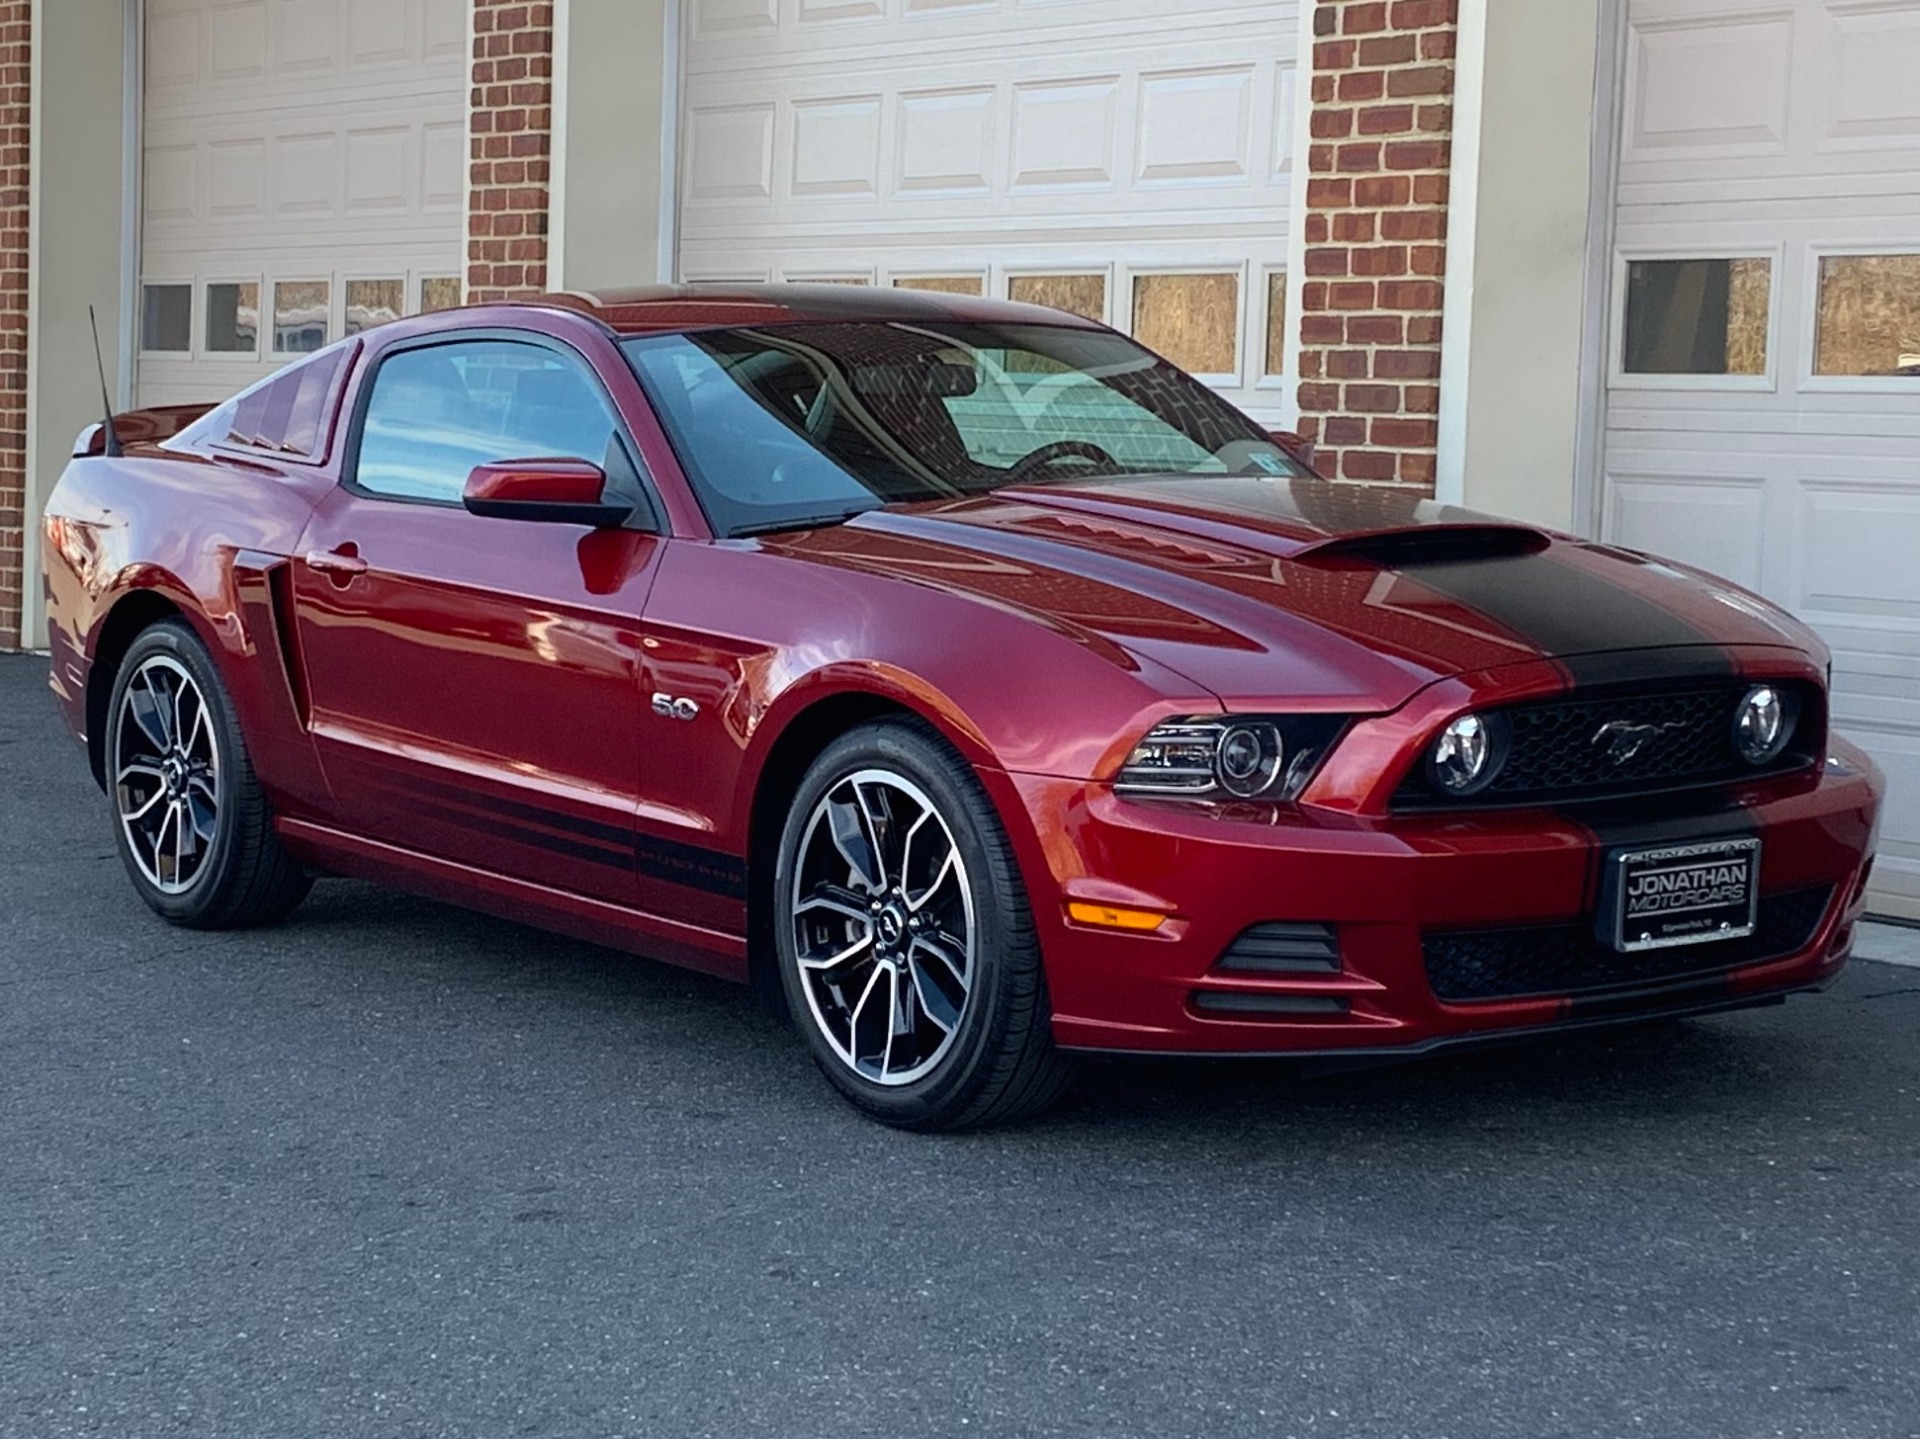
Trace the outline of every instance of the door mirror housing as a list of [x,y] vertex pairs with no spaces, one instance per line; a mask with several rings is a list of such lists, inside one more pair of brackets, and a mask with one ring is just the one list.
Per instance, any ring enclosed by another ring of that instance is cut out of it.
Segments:
[[607,497],[607,472],[591,462],[568,458],[537,458],[496,462],[474,468],[464,488],[463,505],[470,513],[483,517],[613,528],[622,524],[633,514],[633,504]]

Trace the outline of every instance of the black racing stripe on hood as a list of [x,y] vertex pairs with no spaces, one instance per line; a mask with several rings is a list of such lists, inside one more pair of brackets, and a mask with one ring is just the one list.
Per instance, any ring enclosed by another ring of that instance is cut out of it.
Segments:
[[1569,670],[1576,686],[1650,678],[1643,665],[1624,667],[1612,652],[1691,647],[1695,653],[1675,658],[1671,677],[1701,678],[1738,673],[1732,657],[1714,639],[1669,610],[1627,588],[1578,567],[1560,562],[1551,550],[1544,553],[1405,566],[1407,577],[1476,611],[1536,645],[1543,655],[1556,659]]

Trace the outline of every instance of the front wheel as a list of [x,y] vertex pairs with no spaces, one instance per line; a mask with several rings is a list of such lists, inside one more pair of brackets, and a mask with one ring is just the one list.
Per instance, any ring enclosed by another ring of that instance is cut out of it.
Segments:
[[1028,901],[1003,828],[975,775],[943,741],[914,723],[886,722],[855,729],[828,748],[804,779],[784,828],[775,875],[779,967],[786,997],[818,1065],[839,1091],[866,1114],[897,1127],[927,1131],[987,1126],[1032,1114],[1057,1099],[1071,1080],[1070,1062],[1053,1046],[1044,974]]
[[120,665],[111,697],[104,745],[108,790],[115,811],[117,848],[137,891],[149,906],[172,923],[192,929],[237,928],[277,921],[299,904],[311,887],[311,878],[283,852],[230,701],[205,648],[186,622],[168,619],[137,635]]

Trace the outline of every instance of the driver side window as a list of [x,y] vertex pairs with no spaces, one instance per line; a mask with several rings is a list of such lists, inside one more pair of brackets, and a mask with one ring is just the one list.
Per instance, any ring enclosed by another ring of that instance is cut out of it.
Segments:
[[563,457],[603,463],[616,428],[615,414],[597,381],[581,362],[536,344],[488,339],[403,350],[384,359],[375,374],[363,425],[354,482],[361,491],[384,497],[458,504],[473,468],[502,460]]

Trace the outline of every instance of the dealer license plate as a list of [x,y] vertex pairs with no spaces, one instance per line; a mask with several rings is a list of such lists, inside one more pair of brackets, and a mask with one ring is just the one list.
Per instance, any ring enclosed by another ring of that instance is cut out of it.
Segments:
[[1626,852],[1614,856],[1611,889],[1612,942],[1619,951],[1630,952],[1744,937],[1753,934],[1757,916],[1760,840],[1749,838]]

